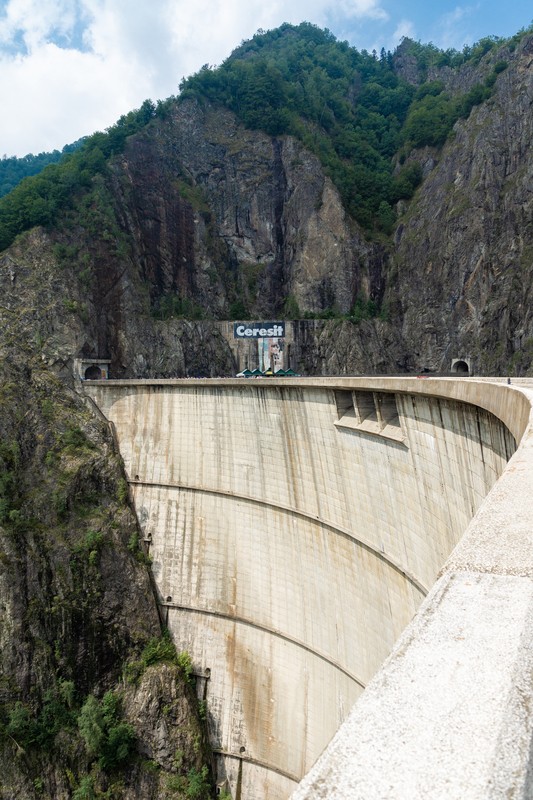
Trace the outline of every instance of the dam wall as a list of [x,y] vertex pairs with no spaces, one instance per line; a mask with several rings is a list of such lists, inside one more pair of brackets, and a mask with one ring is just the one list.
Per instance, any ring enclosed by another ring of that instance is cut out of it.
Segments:
[[[114,426],[152,566],[163,612],[178,649],[191,653],[201,695],[206,701],[211,740],[217,758],[218,784],[243,800],[286,799],[325,749],[431,589],[441,569],[505,469],[528,423],[530,404],[517,390],[473,381],[345,378],[337,379],[206,380],[85,382],[84,389]],[[319,771],[298,789],[301,797],[352,797],[353,787],[333,796]],[[342,761],[335,758],[325,772],[332,778]]]
[[[533,391],[515,389],[508,392],[506,408],[500,404],[500,412],[510,427],[514,427],[519,447],[439,573],[439,577],[418,612],[332,742],[292,796],[291,800],[395,800],[408,797],[416,800],[522,800],[533,797],[533,431]],[[482,393],[484,402],[503,397],[491,389]],[[531,386],[531,378],[522,382]]]

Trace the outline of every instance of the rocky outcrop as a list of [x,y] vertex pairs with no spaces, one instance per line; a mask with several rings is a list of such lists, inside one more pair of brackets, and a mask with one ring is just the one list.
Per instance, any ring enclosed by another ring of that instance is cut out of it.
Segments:
[[[158,120],[129,142],[123,157],[113,162],[107,181],[97,178],[90,194],[79,201],[77,210],[50,233],[37,229],[22,236],[0,259],[0,286],[8,300],[0,314],[17,339],[26,338],[29,349],[40,349],[44,361],[65,377],[72,372],[72,361],[76,356],[110,358],[112,376],[161,376],[234,374],[236,366],[227,343],[209,319],[262,318],[330,312],[333,316],[348,313],[357,297],[372,297],[379,305],[385,288],[386,252],[382,246],[367,243],[344,211],[338,192],[315,158],[291,137],[276,139],[241,128],[231,113],[189,101],[175,107],[169,120]],[[349,326],[361,352],[369,349],[372,363],[386,363],[389,372],[397,361],[395,352],[388,357],[382,340],[376,351],[374,343],[383,327],[371,324],[371,335]],[[319,361],[326,372],[337,371],[339,359],[333,355],[332,360],[312,357],[300,366]],[[344,364],[349,371],[365,370],[365,356]],[[311,319],[306,335],[308,340],[316,326]]]
[[336,189],[325,175],[317,159],[291,137],[271,138],[259,132],[244,130],[230,112],[191,100],[175,106],[170,121],[131,139],[123,158],[114,168],[115,187],[124,226],[135,245],[135,255],[154,297],[170,291],[195,299],[213,316],[229,314],[231,302],[238,300],[251,316],[268,317],[280,313],[289,295],[303,311],[318,312],[330,307],[348,313],[364,280],[369,281],[371,253],[361,236],[353,233]]
[[[167,788],[178,784],[186,790],[189,772],[205,777],[204,786],[209,789],[209,762],[195,692],[167,642],[161,638],[161,626],[147,560],[140,546],[138,524],[128,501],[127,486],[109,429],[81,399],[34,359],[23,366],[11,363],[12,354],[2,362],[0,379],[0,796],[1,800],[60,799],[105,796],[139,799],[167,797]],[[163,732],[167,742],[160,748]]]
[[533,327],[531,290],[533,211],[530,188],[533,177],[533,163],[527,153],[533,132],[530,106],[533,99],[533,39],[525,38],[514,55],[505,50],[496,55],[508,61],[508,68],[497,77],[493,98],[472,110],[468,119],[456,123],[453,137],[446,145],[398,227],[388,286],[388,298],[398,303],[406,349],[420,363],[437,370],[446,368],[453,353],[471,354],[481,374],[507,373],[514,374],[530,369],[533,352]]

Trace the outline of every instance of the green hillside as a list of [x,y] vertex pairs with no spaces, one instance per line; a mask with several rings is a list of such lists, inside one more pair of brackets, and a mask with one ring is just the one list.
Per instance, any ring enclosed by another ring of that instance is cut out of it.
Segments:
[[273,136],[294,135],[318,156],[341,193],[346,209],[369,234],[390,234],[395,221],[394,205],[398,200],[410,198],[423,177],[417,160],[405,161],[413,148],[442,146],[457,119],[468,115],[473,106],[489,98],[497,73],[506,68],[506,61],[497,61],[478,84],[461,94],[447,92],[444,81],[427,78],[430,68],[460,69],[467,62],[477,63],[504,40],[489,38],[460,53],[404,40],[399,49],[416,62],[417,80],[408,82],[398,73],[396,53],[359,51],[310,23],[294,26],[286,24],[270,32],[260,32],[239,47],[219,68],[206,67],[182,82],[180,97],[156,104],[146,101],[140,108],[124,116],[106,132],[93,134],[75,152],[64,155],[59,163],[46,166],[36,177],[26,178],[0,200],[0,250],[7,248],[18,234],[36,225],[51,225],[72,202],[72,197],[88,188],[95,174],[105,172],[107,159],[122,151],[126,138],[142,130],[155,116],[163,120],[173,102],[182,102],[191,96],[230,108],[247,127],[262,130]]
[[417,86],[398,76],[395,54],[382,50],[380,54],[357,50],[346,43],[337,41],[331,33],[308,23],[297,26],[284,25],[273,31],[258,34],[239,48],[217,69],[205,67],[180,85],[182,98],[192,95],[228,106],[249,128],[259,128],[272,135],[293,134],[318,155],[340,191],[348,211],[364,228],[389,232],[394,221],[393,205],[399,200],[410,198],[421,179],[421,171],[417,162],[397,168],[405,155],[413,148],[442,145],[458,118],[468,116],[472,107],[489,97],[496,74],[506,66],[499,63],[484,82],[459,95],[448,94],[442,81],[426,79],[429,66],[459,68],[467,61],[476,62],[503,42],[493,37],[459,53],[451,50],[443,52],[431,45],[426,46],[404,40],[401,49],[417,63]]
[[71,144],[64,146],[61,151],[56,149],[50,152],[42,152],[36,155],[29,153],[22,157],[13,156],[8,158],[5,154],[0,161],[0,198],[4,196],[14,189],[24,178],[36,175],[40,172],[47,166],[59,162],[65,154],[73,152],[81,146],[83,138]]

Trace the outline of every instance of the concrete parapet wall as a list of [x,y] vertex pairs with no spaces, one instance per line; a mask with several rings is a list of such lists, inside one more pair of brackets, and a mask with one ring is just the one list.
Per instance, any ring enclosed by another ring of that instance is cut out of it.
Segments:
[[[213,744],[219,755],[220,774],[246,800],[287,797],[319,756],[412,617],[472,519],[483,514],[490,488],[509,481],[506,464],[528,424],[530,400],[519,390],[470,380],[347,379],[205,380],[87,383],[84,387],[115,426],[138,513],[150,551],[160,599],[178,648],[187,649],[204,681]],[[327,752],[295,797],[389,797],[378,792],[357,794],[351,782],[336,794],[337,770],[349,774],[348,759]],[[471,565],[477,545],[474,525],[464,542],[463,561]]]

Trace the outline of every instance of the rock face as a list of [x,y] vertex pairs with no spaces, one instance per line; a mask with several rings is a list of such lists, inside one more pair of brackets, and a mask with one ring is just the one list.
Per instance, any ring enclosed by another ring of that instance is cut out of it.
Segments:
[[[204,734],[198,715],[196,695],[176,663],[155,661],[142,675],[145,647],[156,653],[161,630],[149,569],[140,546],[137,521],[127,499],[127,487],[108,427],[72,392],[66,389],[50,371],[34,362],[18,367],[8,357],[0,371],[0,799],[47,797],[57,799],[103,796],[99,791],[125,798],[166,798],[168,785],[181,781],[186,789],[188,770],[208,771]],[[85,737],[80,720],[92,701],[94,711],[91,723],[98,736]],[[156,700],[148,710],[143,699],[157,684]],[[128,742],[129,758],[119,756],[117,742]],[[113,707],[106,720],[102,704],[106,697]],[[162,735],[166,735],[164,751],[160,745]],[[180,764],[176,763],[176,751],[181,751]]]
[[510,66],[498,76],[493,98],[472,110],[468,119],[456,123],[454,139],[448,142],[396,231],[395,249],[391,263],[396,273],[389,282],[388,297],[397,299],[406,349],[419,362],[433,369],[442,368],[454,353],[471,353],[481,374],[500,372],[514,374],[530,369],[533,347],[532,301],[531,297],[533,210],[530,188],[533,177],[533,162],[527,154],[527,143],[533,135],[533,121],[529,110],[533,97],[533,39],[526,38],[514,54],[503,49],[493,57],[507,60]]
[[174,291],[201,299],[203,306],[214,315],[229,311],[228,303],[237,298],[256,316],[279,314],[289,294],[305,309],[315,312],[334,305],[346,313],[353,303],[357,279],[357,258],[348,222],[335,188],[324,175],[318,160],[291,138],[273,139],[263,134],[242,129],[228,111],[202,106],[192,99],[176,107],[168,125],[156,137],[151,130],[131,141],[121,163],[115,170],[126,228],[135,243],[144,278],[154,292]]
[[[240,128],[231,113],[189,101],[175,107],[169,120],[155,123],[130,141],[123,156],[114,162],[107,180],[96,179],[91,195],[52,232],[34,231],[21,237],[0,259],[0,284],[9,299],[6,321],[34,340],[37,331],[44,359],[57,369],[69,371],[73,356],[112,358],[111,375],[153,376],[234,374],[235,366],[228,345],[211,323],[200,318],[273,318],[333,311],[337,314],[349,312],[358,296],[373,297],[378,303],[384,293],[386,258],[383,247],[368,244],[345,213],[338,193],[316,158],[290,137],[276,139]],[[373,348],[376,332],[365,346],[365,336],[350,326],[361,351]],[[350,369],[364,369],[365,357],[350,363]],[[18,309],[31,306],[32,314],[21,319]],[[395,364],[395,351],[386,357],[388,370]],[[170,318],[175,314],[189,318],[189,323]],[[311,320],[307,340],[316,327]],[[324,369],[337,369],[335,361]]]
[[[193,99],[171,104],[165,119],[156,118],[139,134],[130,138],[123,154],[112,161],[106,177],[97,177],[89,194],[81,197],[55,230],[25,233],[0,259],[0,288],[8,303],[0,312],[9,327],[24,328],[46,362],[69,374],[74,356],[110,358],[112,376],[164,376],[233,374],[236,366],[226,339],[209,320],[291,318],[331,314],[333,321],[301,320],[298,324],[307,355],[297,367],[300,371],[347,372],[426,370],[448,371],[453,357],[470,357],[477,373],[505,372],[520,374],[530,369],[533,352],[531,297],[532,207],[528,190],[533,169],[530,153],[533,39],[525,37],[514,51],[505,46],[456,71],[444,66],[429,77],[441,80],[452,94],[463,93],[485,79],[498,61],[509,65],[497,75],[493,96],[460,121],[442,150],[426,148],[408,156],[422,163],[424,180],[412,202],[399,204],[398,226],[391,241],[368,241],[343,209],[339,194],[315,156],[291,137],[274,138],[242,128],[230,112]],[[347,326],[341,320],[359,298],[382,309],[381,318]],[[400,47],[397,70],[414,83],[418,75]]]

